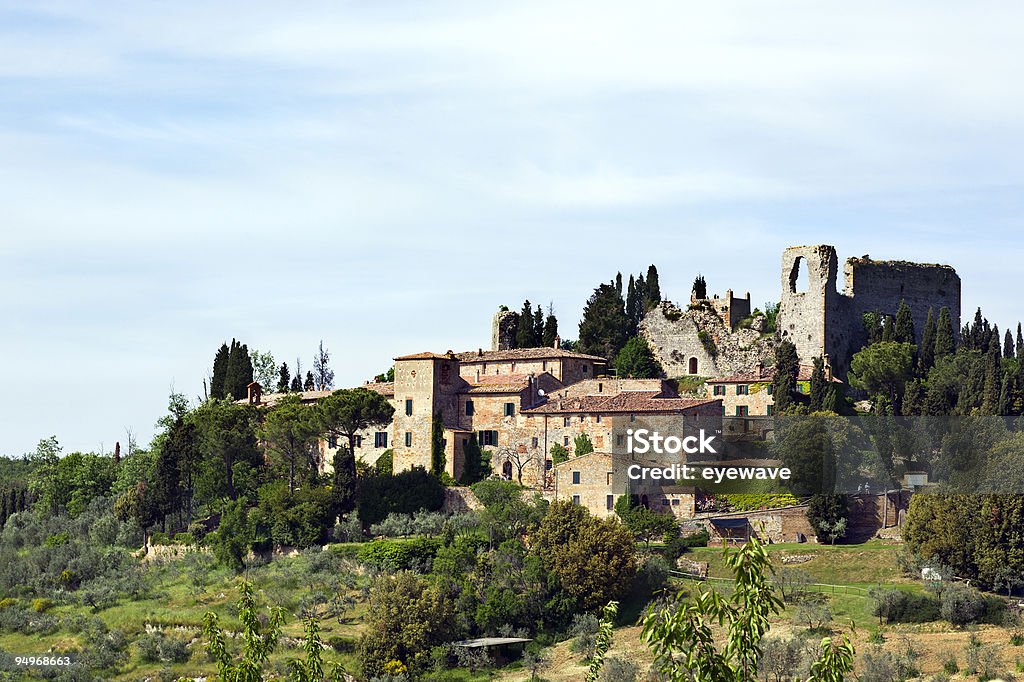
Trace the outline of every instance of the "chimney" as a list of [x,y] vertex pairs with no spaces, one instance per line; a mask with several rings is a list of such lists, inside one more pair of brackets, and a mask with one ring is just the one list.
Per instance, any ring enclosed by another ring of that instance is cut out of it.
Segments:
[[483,353],[483,352],[482,348],[478,348],[478,357],[482,357]]
[[553,348],[558,349],[560,348],[561,344],[560,336],[556,334],[555,338],[554,339]]

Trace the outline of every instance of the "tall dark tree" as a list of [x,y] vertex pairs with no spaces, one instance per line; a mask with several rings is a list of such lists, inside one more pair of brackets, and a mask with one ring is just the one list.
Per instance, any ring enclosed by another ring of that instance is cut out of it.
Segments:
[[195,411],[192,417],[196,426],[201,458],[196,486],[198,502],[205,503],[224,498],[235,500],[241,495],[254,491],[256,481],[255,472],[263,463],[255,435],[256,411],[252,406],[233,403],[227,400],[208,402]]
[[313,367],[313,374],[316,390],[329,390],[333,388],[334,380],[334,372],[329,365],[330,357],[329,353],[324,347],[322,338],[317,353],[314,358]]
[[523,305],[522,311],[519,315],[517,328],[515,338],[517,348],[532,348],[538,345],[535,335],[534,316],[530,301],[526,300]]
[[869,346],[882,341],[882,334],[883,324],[882,317],[879,313],[871,311],[863,314],[862,319],[862,323],[865,333],[866,341],[866,345]]
[[548,309],[548,314],[545,321],[542,341],[542,345],[548,348],[553,348],[558,337],[558,323],[557,318],[554,313],[553,304],[549,304]]
[[882,342],[889,342],[894,341],[896,336],[894,320],[893,316],[885,316],[882,331]]
[[699,300],[707,299],[707,286],[706,281],[703,275],[698,274],[693,282],[692,293],[693,297]]
[[545,319],[542,307],[538,304],[535,309],[533,317],[535,346],[547,345],[543,343],[544,333],[544,325]]
[[631,274],[628,281],[627,292],[625,303],[625,312],[628,322],[627,336],[632,337],[637,335],[639,324],[642,317],[642,304],[637,295],[636,285],[634,276]]
[[229,347],[226,343],[222,343],[215,356],[210,385],[210,397],[220,399],[225,398],[225,385],[229,355]]
[[981,413],[985,415],[998,415],[999,402],[1002,386],[1001,381],[1002,377],[1001,366],[1001,350],[998,343],[989,343],[989,348],[986,354],[985,369],[985,375],[981,408]]
[[580,352],[599,356],[613,360],[625,344],[628,324],[625,313],[623,300],[613,284],[601,284],[596,288],[585,306],[579,329],[578,347]]
[[302,388],[306,391],[311,391],[315,390],[315,380],[312,371],[308,371]]
[[616,276],[614,281],[616,290],[619,296],[622,297],[623,293],[623,281],[622,277],[621,272],[617,272]]
[[955,340],[950,310],[946,307],[942,307],[939,312],[936,331],[934,357],[936,361],[943,357],[950,355],[955,351]]
[[295,492],[300,477],[308,480],[318,472],[318,425],[314,411],[303,405],[300,396],[290,395],[281,400],[266,414],[258,433],[266,448],[269,461],[287,471],[289,492]]
[[817,412],[823,409],[828,386],[826,382],[826,376],[824,368],[824,362],[822,357],[815,357],[813,360],[813,368],[810,383],[810,411]]
[[903,343],[916,343],[915,338],[915,332],[912,314],[910,309],[906,302],[901,299],[895,319],[895,341]]
[[645,312],[650,310],[659,305],[662,299],[657,268],[653,264],[648,267],[646,282],[646,287],[644,303]]
[[775,364],[775,372],[772,383],[772,393],[774,401],[774,408],[777,413],[784,413],[793,406],[793,396],[796,391],[797,379],[799,371],[799,362],[797,352],[794,344],[788,341],[783,341],[776,347]]
[[289,391],[291,384],[291,375],[287,363],[282,363],[282,364],[279,370],[279,378],[277,386],[277,391],[281,393]]
[[1019,321],[1017,328],[1016,337],[1016,355],[1020,358],[1024,353],[1024,334],[1022,334],[1022,326]]
[[316,418],[322,433],[345,439],[347,444],[335,459],[335,484],[343,487],[335,491],[340,513],[350,512],[355,506],[356,475],[354,449],[356,436],[364,429],[389,424],[395,409],[386,398],[379,393],[360,387],[353,389],[341,389],[318,401]]
[[615,359],[616,373],[618,377],[640,378],[657,378],[662,376],[663,370],[654,355],[647,341],[641,337],[635,336],[630,338]]
[[442,414],[438,412],[433,417],[431,425],[431,473],[439,477],[444,473],[446,464],[445,443]]
[[247,346],[233,339],[230,347],[224,383],[224,397],[239,400],[246,397],[248,385],[253,381],[253,368]]
[[1015,357],[1015,348],[1013,336],[1008,328],[1005,333],[1003,344],[1003,356],[1006,360]]
[[922,373],[925,373],[934,365],[935,355],[936,322],[933,308],[929,308],[928,314],[923,333],[921,346],[919,350],[919,361]]

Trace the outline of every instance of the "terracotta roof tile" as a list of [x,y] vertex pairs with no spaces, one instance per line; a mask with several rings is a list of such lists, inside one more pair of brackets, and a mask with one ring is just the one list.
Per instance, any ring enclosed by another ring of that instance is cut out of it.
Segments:
[[598,413],[602,414],[617,413],[669,413],[680,412],[721,401],[709,399],[693,399],[673,397],[663,397],[659,391],[627,391],[610,395],[590,395],[566,398],[552,397],[543,405],[523,411],[524,414],[555,414]]

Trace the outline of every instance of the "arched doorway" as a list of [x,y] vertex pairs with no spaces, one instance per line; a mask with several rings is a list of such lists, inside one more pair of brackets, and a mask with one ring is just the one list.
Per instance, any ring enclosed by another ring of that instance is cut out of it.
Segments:
[[698,371],[698,361],[696,357],[691,357],[689,360],[688,373],[692,375],[696,375]]
[[511,480],[512,476],[513,467],[511,461],[507,460],[502,464],[502,469],[503,477],[507,480]]
[[644,495],[641,495],[640,502],[641,506],[646,507],[644,508],[649,508],[649,501],[648,497],[645,493]]

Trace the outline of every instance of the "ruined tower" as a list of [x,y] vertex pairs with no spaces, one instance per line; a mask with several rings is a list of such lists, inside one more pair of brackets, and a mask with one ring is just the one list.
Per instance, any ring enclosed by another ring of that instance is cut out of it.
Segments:
[[502,309],[495,313],[492,322],[492,339],[491,350],[508,350],[515,347],[514,343],[518,318],[518,314],[507,309]]
[[[810,364],[815,357],[824,357],[841,377],[848,370],[851,355],[865,343],[866,335],[862,321],[864,313],[874,312],[894,317],[902,300],[910,307],[915,327],[915,342],[920,344],[929,309],[937,313],[943,307],[949,308],[955,334],[959,332],[961,283],[956,271],[951,266],[897,261],[876,261],[866,256],[846,259],[843,270],[845,282],[842,292],[837,290],[838,258],[835,247],[827,245],[787,247],[782,257],[780,309],[777,324],[781,339],[791,341],[796,347],[801,363]],[[803,285],[802,272],[807,279]]]

